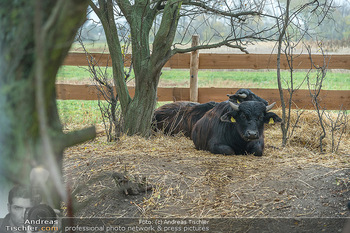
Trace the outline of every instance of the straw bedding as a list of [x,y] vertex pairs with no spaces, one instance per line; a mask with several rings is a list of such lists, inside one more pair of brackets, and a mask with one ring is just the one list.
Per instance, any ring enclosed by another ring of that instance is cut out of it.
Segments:
[[[350,193],[350,129],[348,121],[337,153],[331,153],[331,138],[329,132],[323,141],[325,150],[320,154],[318,140],[321,130],[315,113],[310,111],[302,115],[289,142],[286,147],[281,147],[281,131],[279,125],[268,125],[265,131],[265,149],[263,157],[255,157],[251,155],[228,156],[212,154],[208,152],[196,150],[191,140],[182,136],[165,136],[157,134],[148,139],[136,136],[130,137],[124,136],[116,143],[106,143],[105,135],[101,134],[95,140],[66,150],[64,164],[64,177],[73,194],[75,202],[75,212],[77,216],[92,217],[119,217],[123,216],[166,217],[338,217],[349,216],[346,206]],[[117,190],[115,182],[110,176],[115,172],[125,173],[128,178],[144,177],[152,189],[138,195],[127,195]],[[297,118],[293,111],[292,122]],[[336,131],[335,136],[339,137],[340,133]],[[280,115],[280,109],[275,112]]]

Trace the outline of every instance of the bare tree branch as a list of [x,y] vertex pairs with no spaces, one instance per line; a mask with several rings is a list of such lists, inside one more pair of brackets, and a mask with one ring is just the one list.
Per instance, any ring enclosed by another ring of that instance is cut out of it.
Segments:
[[172,54],[179,53],[186,53],[191,52],[196,50],[205,49],[209,49],[216,48],[224,46],[227,46],[232,48],[236,48],[247,54],[249,53],[246,49],[245,47],[241,46],[236,44],[236,45],[231,44],[231,42],[237,41],[235,40],[227,40],[229,41],[224,41],[217,43],[206,45],[201,45],[184,49],[174,48]]
[[259,15],[263,13],[256,11],[245,11],[237,13],[233,13],[229,11],[223,11],[217,8],[215,8],[208,6],[209,5],[204,2],[200,1],[193,1],[189,0],[191,1],[183,1],[183,5],[194,6],[199,7],[209,12],[220,15],[225,16],[237,18],[239,18],[243,16],[246,16]]
[[90,127],[88,128],[87,128],[71,132],[65,134],[64,139],[64,144],[67,148],[68,147],[82,143],[95,138],[96,136],[96,132],[95,127]]

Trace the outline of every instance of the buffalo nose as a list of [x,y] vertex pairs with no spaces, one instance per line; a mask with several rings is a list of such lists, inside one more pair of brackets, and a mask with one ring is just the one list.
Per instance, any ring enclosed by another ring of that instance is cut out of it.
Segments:
[[247,130],[246,133],[246,137],[249,139],[256,139],[260,136],[259,135],[257,131]]

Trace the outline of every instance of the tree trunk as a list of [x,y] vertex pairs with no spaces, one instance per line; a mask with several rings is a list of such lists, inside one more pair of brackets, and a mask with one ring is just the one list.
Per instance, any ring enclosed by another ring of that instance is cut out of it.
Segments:
[[[118,94],[124,120],[124,132],[131,136],[135,134],[148,137],[150,135],[151,123],[153,113],[157,99],[157,88],[161,70],[164,65],[171,57],[171,48],[175,35],[182,1],[172,0],[164,2],[160,1],[154,5],[147,1],[135,1],[133,5],[129,1],[119,0],[115,2],[123,13],[130,27],[130,38],[132,46],[132,64],[135,76],[135,95],[132,99],[127,90],[123,65],[124,63],[119,39],[118,28],[115,22],[112,0],[99,0],[97,4],[90,0],[90,5],[100,19],[104,28],[111,57],[113,65],[113,76]],[[154,40],[151,54],[149,39],[153,22],[161,9],[163,16]]]
[[[144,81],[142,84],[137,86],[135,91],[135,95],[133,99],[130,103],[124,115],[125,130],[128,135],[133,135],[135,134],[147,137],[150,135],[150,129],[153,113],[153,109],[155,109],[157,97],[157,87],[160,75],[160,71],[155,74],[157,81],[153,82],[149,82]],[[155,77],[149,77],[153,73],[149,72],[139,80],[153,80]]]
[[94,137],[95,133],[94,128],[81,131],[64,134],[60,123],[56,103],[55,79],[57,72],[73,41],[78,27],[82,24],[87,8],[87,2],[83,0],[67,1],[9,0],[1,2],[0,11],[0,27],[2,31],[0,35],[0,147],[1,158],[0,169],[1,174],[0,181],[2,188],[9,189],[15,184],[30,184],[29,174],[32,168],[42,166],[51,173],[46,188],[46,199],[54,208],[59,208],[61,200],[65,197],[65,190],[62,185],[61,168],[64,148]]

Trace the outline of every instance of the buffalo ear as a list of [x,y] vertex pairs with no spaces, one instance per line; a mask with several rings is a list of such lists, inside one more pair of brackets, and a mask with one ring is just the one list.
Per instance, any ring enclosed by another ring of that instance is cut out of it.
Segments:
[[276,114],[272,112],[267,112],[265,115],[264,119],[264,123],[269,124],[276,124],[274,123],[282,122],[282,119]]
[[236,121],[236,120],[232,114],[231,112],[228,112],[226,113],[220,117],[220,119],[222,122],[235,123]]
[[228,98],[229,96],[229,101],[233,102],[234,103],[240,103],[240,100],[239,102],[238,98],[236,94],[227,94]]

